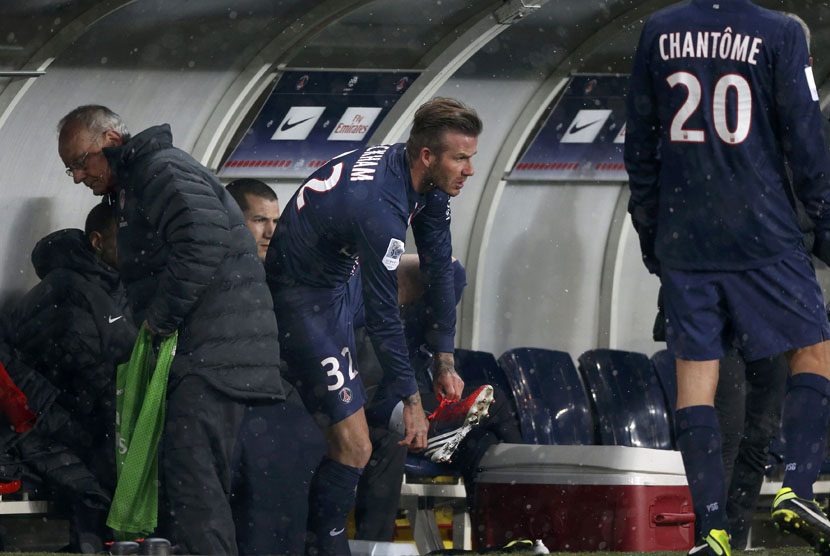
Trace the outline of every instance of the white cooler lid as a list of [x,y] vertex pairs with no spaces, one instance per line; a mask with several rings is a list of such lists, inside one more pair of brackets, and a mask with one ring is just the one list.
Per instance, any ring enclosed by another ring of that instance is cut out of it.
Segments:
[[575,446],[511,444],[497,444],[489,449],[480,463],[482,471],[478,476],[478,481],[496,483],[569,484],[618,485],[686,485],[685,471],[680,452],[676,451],[618,446]]

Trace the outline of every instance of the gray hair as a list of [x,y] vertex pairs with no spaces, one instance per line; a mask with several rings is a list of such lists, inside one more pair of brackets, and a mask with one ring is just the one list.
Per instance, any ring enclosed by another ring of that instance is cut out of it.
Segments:
[[805,21],[799,16],[794,13],[788,12],[780,12],[783,14],[793,19],[800,24],[803,30],[805,37],[807,43],[808,51],[810,51],[811,43],[811,32],[809,27]]
[[130,133],[126,125],[118,114],[104,106],[98,105],[85,105],[76,108],[61,119],[58,124],[57,129],[59,135],[65,127],[72,125],[79,125],[84,129],[96,134],[101,134],[107,131],[112,130],[118,132],[121,136],[124,142],[128,141],[130,137]]

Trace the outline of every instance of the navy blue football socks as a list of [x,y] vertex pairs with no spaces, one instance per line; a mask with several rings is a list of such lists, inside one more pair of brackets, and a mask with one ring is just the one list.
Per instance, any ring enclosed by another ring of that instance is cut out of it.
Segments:
[[314,556],[350,554],[347,535],[345,531],[347,517],[355,503],[355,490],[364,468],[355,468],[325,457],[312,478],[309,495],[309,510],[307,524],[306,554]]
[[725,514],[725,498],[726,494],[719,425],[714,406],[690,406],[676,411],[676,429],[677,445],[682,455],[693,503],[693,507],[697,520],[698,535],[706,535],[712,529],[727,530],[727,520]]
[[782,487],[790,487],[799,498],[813,500],[813,483],[817,480],[824,453],[824,448],[830,414],[830,381],[819,375],[811,373],[799,373],[791,377],[782,412],[782,430],[786,447],[785,464],[786,472]]

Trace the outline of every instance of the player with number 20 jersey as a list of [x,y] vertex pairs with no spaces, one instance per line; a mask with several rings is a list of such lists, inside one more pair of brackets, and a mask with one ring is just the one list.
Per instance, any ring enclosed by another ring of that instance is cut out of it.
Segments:
[[787,159],[793,172],[793,188],[815,222],[819,236],[830,238],[830,166],[825,151],[822,121],[805,38],[798,23],[785,15],[752,5],[748,0],[697,0],[667,9],[652,16],[643,29],[632,73],[626,132],[625,158],[631,186],[631,209],[636,228],[654,236],[654,253],[662,265],[677,269],[732,270],[756,268],[779,260],[803,241],[796,222],[785,163]]
[[787,351],[792,374],[782,412],[782,431],[787,447],[786,476],[771,509],[773,522],[785,532],[801,535],[820,554],[830,554],[830,522],[813,499],[813,487],[821,462],[830,412],[830,330],[820,287],[797,224],[786,164],[792,170],[792,188],[816,226],[815,252],[826,262],[830,259],[830,164],[824,140],[821,115],[804,32],[795,19],[742,0],[695,0],[654,13],[644,25],[634,63],[628,100],[625,157],[631,192],[629,207],[647,268],[660,276],[666,315],[666,341],[676,360],[677,383],[676,442],[683,459],[696,517],[698,542],[689,554],[730,556],[719,426],[713,403],[718,381],[718,362],[733,337],[747,362]]

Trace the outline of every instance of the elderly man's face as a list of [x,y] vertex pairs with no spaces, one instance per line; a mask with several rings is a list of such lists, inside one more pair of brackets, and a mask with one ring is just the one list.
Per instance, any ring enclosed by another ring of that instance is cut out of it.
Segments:
[[104,147],[116,145],[120,145],[120,137],[115,131],[109,131],[102,133],[95,133],[76,125],[63,128],[60,135],[58,147],[59,155],[75,183],[82,182],[91,189],[94,195],[104,195],[112,191],[114,184],[114,179],[108,162],[102,151]]

